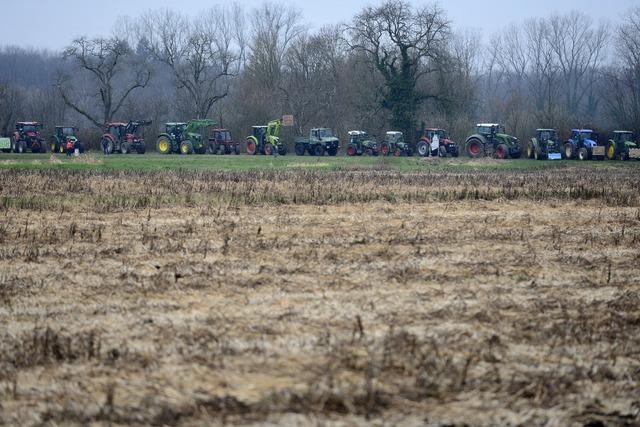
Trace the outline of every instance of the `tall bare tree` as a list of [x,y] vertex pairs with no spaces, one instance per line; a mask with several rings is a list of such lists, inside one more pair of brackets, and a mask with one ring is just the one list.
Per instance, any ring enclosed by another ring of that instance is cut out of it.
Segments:
[[418,90],[417,85],[421,78],[438,70],[437,62],[446,51],[447,43],[451,35],[450,24],[443,10],[436,5],[431,5],[414,9],[409,2],[401,0],[387,0],[379,6],[366,8],[354,18],[352,24],[348,26],[350,38],[349,42],[352,49],[363,52],[379,73],[383,76],[385,84],[384,90],[383,107],[391,112],[393,126],[410,134],[414,132],[416,111],[423,101],[430,98],[436,98],[438,94]]
[[[72,109],[86,118],[97,127],[102,127],[107,122],[111,121],[134,91],[146,87],[151,77],[151,72],[144,62],[136,56],[126,41],[117,37],[89,39],[84,36],[75,40],[63,53],[65,60],[71,61],[76,69],[88,76],[88,86],[82,91],[74,90],[79,86],[77,81],[69,74],[60,74],[56,85],[65,103]],[[95,111],[92,107],[96,100],[100,101],[102,111]]]
[[169,10],[150,12],[143,16],[138,27],[140,43],[145,45],[155,60],[164,64],[170,68],[177,84],[178,90],[182,92],[191,107],[189,113],[199,118],[204,118],[208,116],[214,104],[227,96],[232,78],[239,73],[241,61],[244,51],[243,15],[239,10],[220,7],[214,7],[192,20],[177,12]]

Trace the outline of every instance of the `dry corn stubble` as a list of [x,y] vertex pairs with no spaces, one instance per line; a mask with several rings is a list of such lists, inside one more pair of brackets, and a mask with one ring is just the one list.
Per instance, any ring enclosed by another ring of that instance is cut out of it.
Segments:
[[580,425],[600,421],[607,425],[634,425],[639,414],[640,346],[640,205],[635,168],[583,170],[401,173],[385,171],[185,172],[140,172],[1,171],[0,210],[0,372],[0,421],[8,424],[85,423],[197,425],[202,423],[281,424],[321,422],[441,425]]

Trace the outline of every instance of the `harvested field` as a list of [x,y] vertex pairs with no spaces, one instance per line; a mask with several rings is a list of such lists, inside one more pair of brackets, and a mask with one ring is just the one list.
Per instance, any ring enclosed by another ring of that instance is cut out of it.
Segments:
[[23,425],[150,424],[154,425],[283,424],[474,426],[631,426],[640,424],[640,170],[631,167],[567,168],[532,170],[398,172],[388,170],[320,171],[309,169],[237,172],[178,171],[0,170],[0,356],[0,424]]

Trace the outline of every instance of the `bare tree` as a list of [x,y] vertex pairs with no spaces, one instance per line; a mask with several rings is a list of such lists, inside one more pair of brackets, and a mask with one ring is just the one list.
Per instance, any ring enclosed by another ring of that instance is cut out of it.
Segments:
[[155,60],[164,64],[170,68],[175,79],[178,90],[182,92],[187,102],[191,107],[188,112],[198,118],[203,118],[208,116],[214,104],[227,96],[232,78],[237,75],[240,69],[240,60],[244,50],[244,37],[242,29],[243,14],[237,9],[230,10],[222,7],[213,7],[192,21],[181,14],[170,10],[157,11],[148,13],[141,18],[138,35],[139,43],[144,43]]
[[[135,56],[127,42],[116,37],[89,39],[85,37],[77,38],[64,52],[63,57],[67,60],[72,61],[76,68],[90,77],[90,87],[83,93],[78,94],[71,88],[76,85],[73,78],[68,74],[61,74],[56,84],[65,103],[72,109],[86,118],[97,127],[102,127],[107,122],[112,121],[114,116],[118,113],[131,94],[138,89],[146,87],[150,80],[151,73],[144,63]],[[102,111],[94,111],[90,105],[95,99],[99,100],[102,106]]]
[[445,15],[444,11],[435,5],[418,8],[414,10],[410,3],[402,0],[389,0],[376,7],[368,7],[355,17],[348,29],[350,37],[349,44],[353,50],[363,52],[384,79],[384,90],[383,107],[389,110],[392,116],[391,125],[411,135],[414,131],[416,111],[423,101],[430,98],[437,98],[438,94],[418,90],[417,85],[421,78],[438,70],[437,61],[444,55],[450,35],[450,24]]

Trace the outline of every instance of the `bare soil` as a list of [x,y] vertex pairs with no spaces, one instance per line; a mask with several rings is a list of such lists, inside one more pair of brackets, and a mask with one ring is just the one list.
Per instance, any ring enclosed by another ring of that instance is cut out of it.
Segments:
[[631,426],[640,424],[640,204],[637,168],[567,169],[525,172],[402,173],[381,171],[323,172],[303,170],[270,173],[1,171],[0,210],[0,424],[20,425],[150,424],[154,425],[279,424],[477,426],[512,425],[543,426]]

